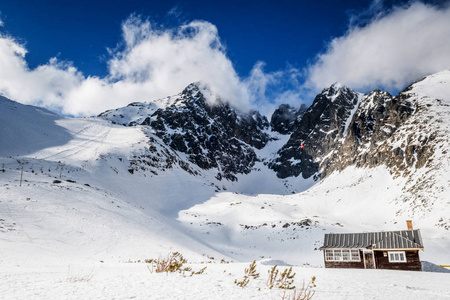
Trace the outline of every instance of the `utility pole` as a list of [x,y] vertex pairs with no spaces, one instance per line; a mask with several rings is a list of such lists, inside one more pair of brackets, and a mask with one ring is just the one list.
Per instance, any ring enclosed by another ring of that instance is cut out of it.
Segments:
[[62,176],[62,165],[60,161],[60,180]]
[[24,163],[22,163],[21,173],[20,182],[20,187],[22,183],[23,173]]

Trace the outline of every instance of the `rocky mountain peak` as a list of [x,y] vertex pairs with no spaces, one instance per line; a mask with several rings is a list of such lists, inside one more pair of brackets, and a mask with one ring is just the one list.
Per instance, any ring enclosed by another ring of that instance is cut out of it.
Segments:
[[[132,126],[143,126],[149,136],[156,135],[162,142],[173,150],[186,154],[188,161],[205,170],[214,168],[218,170],[217,179],[225,178],[229,180],[236,180],[236,174],[243,173],[249,173],[258,159],[254,150],[263,148],[271,138],[265,131],[269,128],[269,121],[257,111],[252,111],[248,113],[240,112],[218,98],[212,103],[206,99],[211,96],[208,88],[200,83],[192,83],[179,94],[164,102],[168,104],[155,110],[152,103],[146,104],[146,110],[141,103],[139,107],[139,117],[123,117],[122,120],[134,120],[123,125]],[[123,111],[130,110],[126,108],[115,110],[114,115],[124,115]],[[110,114],[102,114],[103,118],[108,118]]]
[[342,95],[345,97],[351,94],[356,93],[354,91],[342,84],[338,82],[336,82],[329,87],[322,90],[323,91],[319,94],[327,98],[332,102],[333,102],[337,99]]
[[183,105],[183,103],[190,102],[194,102],[205,103],[206,97],[210,96],[211,92],[208,87],[200,82],[195,82],[190,84],[176,97],[176,101],[174,101],[173,105],[178,106]]
[[269,163],[269,167],[276,171],[279,178],[302,175],[305,179],[319,172],[320,166],[323,158],[336,149],[336,147],[342,143],[342,139],[345,135],[352,116],[361,101],[363,94],[358,93],[340,84],[334,84],[316,96],[312,104],[304,113],[301,119],[295,123],[293,132],[288,142],[278,151],[277,156],[273,161]]
[[291,134],[295,127],[296,122],[300,122],[300,121],[307,109],[306,105],[303,103],[299,109],[294,108],[288,104],[282,104],[273,112],[270,123],[271,130],[283,134]]
[[[443,76],[426,78],[413,84],[395,97],[384,91],[375,90],[368,94],[361,94],[339,83],[335,83],[318,94],[309,108],[304,105],[297,109],[287,104],[280,105],[271,116],[270,124],[258,111],[244,112],[237,110],[216,96],[213,103],[207,99],[212,96],[207,86],[197,83],[190,84],[180,94],[147,103],[133,103],[124,108],[106,112],[100,116],[114,122],[128,126],[141,126],[152,139],[149,144],[158,142],[172,151],[181,155],[186,162],[205,170],[217,170],[217,178],[221,179],[236,180],[238,174],[246,174],[252,171],[257,161],[261,160],[281,178],[296,176],[322,178],[336,170],[342,170],[349,166],[372,167],[382,164],[390,168],[402,171],[414,166],[423,166],[432,151],[423,144],[433,140],[436,134],[429,134],[426,139],[407,132],[416,130],[418,121],[411,117],[427,111],[438,105],[429,99],[437,99],[441,105],[448,105],[441,100],[446,98],[445,93],[435,94],[442,89]],[[273,139],[268,133],[269,128],[274,132],[289,136],[288,141],[276,150],[276,154],[270,153],[270,158],[257,156],[257,150],[264,148],[269,141]],[[424,158],[415,158],[419,152]],[[402,131],[406,138],[398,136]],[[435,115],[441,114],[436,110]]]

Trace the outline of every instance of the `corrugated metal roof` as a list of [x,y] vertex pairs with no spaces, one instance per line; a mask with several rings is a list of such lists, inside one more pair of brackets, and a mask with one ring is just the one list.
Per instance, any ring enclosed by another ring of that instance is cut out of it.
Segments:
[[419,228],[415,230],[393,231],[381,232],[359,233],[329,234],[325,234],[324,243],[320,249],[339,248],[369,248],[374,250],[389,249],[424,249],[423,244]]

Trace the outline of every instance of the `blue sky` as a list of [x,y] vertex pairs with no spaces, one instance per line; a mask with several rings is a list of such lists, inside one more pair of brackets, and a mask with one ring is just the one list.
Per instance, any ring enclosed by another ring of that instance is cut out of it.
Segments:
[[[450,42],[442,42],[449,39],[450,18],[448,1],[349,1],[286,1],[135,1],[85,1],[27,0],[21,1],[0,1],[0,93],[23,103],[41,105],[63,114],[77,116],[96,114],[106,109],[123,106],[133,101],[147,101],[180,92],[184,86],[193,81],[203,81],[211,87],[213,93],[243,109],[256,108],[268,113],[283,101],[298,107],[301,103],[309,104],[315,93],[337,80],[356,90],[367,92],[374,88],[381,88],[395,93],[415,79],[450,67]],[[435,49],[432,56],[426,48]]]
[[104,76],[107,72],[105,61],[107,54],[106,47],[113,48],[121,41],[121,23],[132,14],[140,15],[158,24],[170,28],[194,20],[205,20],[215,25],[218,29],[220,38],[226,46],[228,55],[240,75],[246,76],[257,61],[264,61],[268,70],[276,71],[285,67],[286,63],[301,66],[315,57],[332,37],[342,35],[347,29],[349,16],[368,7],[372,1],[332,1],[285,1],[160,1],[138,1],[134,0],[120,1],[103,0],[51,1],[46,0],[34,1],[3,1],[0,7],[1,17],[4,23],[5,31],[25,43],[28,51],[27,60],[31,68],[47,62],[49,58],[57,56],[61,59],[73,61],[76,66],[86,74]]

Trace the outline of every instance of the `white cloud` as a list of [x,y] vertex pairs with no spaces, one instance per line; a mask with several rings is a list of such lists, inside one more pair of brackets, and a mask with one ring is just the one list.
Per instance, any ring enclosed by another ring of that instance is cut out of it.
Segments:
[[81,74],[73,67],[70,64],[59,62],[54,58],[45,65],[40,66],[33,70],[28,69],[25,59],[26,49],[9,36],[0,36],[0,93],[4,95],[20,101],[27,104],[42,104],[47,107],[57,109],[66,92],[76,87],[82,78]]
[[[405,7],[396,7],[387,14],[379,15],[366,25],[362,27],[357,26],[350,28],[344,36],[333,39],[329,44],[325,53],[319,55],[316,62],[309,67],[306,86],[315,90],[319,90],[337,81],[341,82],[354,89],[367,90],[380,87],[392,90],[399,90],[416,79],[426,75],[450,68],[450,7],[439,8],[415,2]],[[380,5],[379,1],[375,1],[376,6]]]
[[192,82],[201,81],[209,85],[213,93],[241,109],[249,109],[251,98],[247,87],[237,75],[220,41],[217,29],[213,24],[202,21],[195,21],[183,26],[169,30],[154,29],[151,23],[131,15],[122,25],[123,44],[115,50],[110,50],[111,57],[108,63],[108,75],[104,78],[83,76],[77,69],[68,63],[59,62],[56,58],[52,58],[48,63],[32,70],[28,68],[25,58],[26,48],[9,36],[0,36],[0,93],[12,99],[28,104],[42,105],[69,115],[82,116],[96,114],[111,108],[124,106],[134,101],[149,101],[178,93]]
[[246,84],[253,98],[252,99],[253,102],[266,102],[267,100],[266,96],[268,87],[271,85],[278,83],[281,76],[281,72],[269,73],[265,73],[263,69],[266,63],[260,61],[255,64],[250,73],[250,75],[245,81]]
[[284,70],[268,73],[264,72],[265,62],[257,62],[254,66],[249,75],[244,81],[250,94],[251,104],[263,114],[270,117],[274,110],[282,104],[289,104],[294,107],[299,107],[303,104],[305,99],[313,99],[314,95],[312,95],[310,90],[305,88],[302,83],[303,75],[301,71],[294,67],[289,65]]
[[378,13],[382,1],[378,0],[368,9],[375,17],[367,23],[367,15],[361,15],[366,25],[357,25],[356,19],[349,20],[351,27],[344,36],[333,39],[325,52],[319,55],[316,62],[307,69],[305,73],[291,66],[277,72],[268,73],[264,71],[264,62],[257,62],[247,78],[239,78],[219,37],[217,28],[209,22],[197,21],[172,29],[163,29],[140,17],[132,16],[122,23],[122,41],[116,49],[109,50],[108,73],[105,77],[86,77],[72,64],[52,58],[49,62],[34,69],[29,68],[26,61],[27,49],[12,37],[0,34],[0,94],[23,103],[44,106],[67,115],[82,116],[97,114],[108,109],[124,106],[135,101],[149,101],[179,93],[191,82],[201,81],[207,84],[213,93],[241,109],[257,108],[268,116],[280,103],[288,103],[297,107],[305,100],[310,101],[318,90],[338,81],[358,90],[368,90],[374,88],[399,89],[418,78],[450,67],[450,7],[439,8],[419,3],[413,3],[406,7],[397,7],[384,14]]
[[172,30],[160,30],[152,28],[149,21],[142,22],[139,18],[131,17],[123,24],[123,34],[125,45],[123,50],[115,53],[114,57],[109,62],[109,68],[110,80],[118,80],[121,89],[133,85],[137,88],[135,97],[149,99],[149,92],[151,92],[151,98],[158,98],[177,93],[192,82],[201,81],[209,85],[212,90],[226,100],[241,108],[248,108],[249,98],[245,85],[241,82],[225,52],[219,38],[217,28],[210,23],[202,21],[196,21]]

